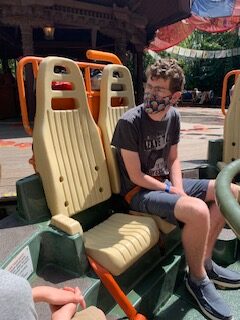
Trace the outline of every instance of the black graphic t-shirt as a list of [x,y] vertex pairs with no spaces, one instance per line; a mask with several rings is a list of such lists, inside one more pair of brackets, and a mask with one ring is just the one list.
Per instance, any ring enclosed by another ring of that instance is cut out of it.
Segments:
[[130,180],[125,167],[123,160],[121,156],[120,149],[124,149],[136,152],[138,152],[140,160],[142,173],[143,172],[151,176],[164,176],[170,173],[169,171],[167,162],[171,146],[176,144],[179,142],[180,134],[180,116],[178,112],[174,107],[170,107],[165,117],[160,121],[155,121],[150,118],[143,109],[143,104],[127,111],[118,122],[113,136],[112,143],[117,149],[117,153],[121,177],[121,194],[124,195],[135,186]]

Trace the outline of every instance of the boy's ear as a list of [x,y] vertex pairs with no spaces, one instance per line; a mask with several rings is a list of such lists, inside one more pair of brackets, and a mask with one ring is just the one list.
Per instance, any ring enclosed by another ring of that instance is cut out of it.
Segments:
[[175,103],[180,99],[182,94],[181,91],[179,91],[175,92],[172,96],[171,100],[174,104]]

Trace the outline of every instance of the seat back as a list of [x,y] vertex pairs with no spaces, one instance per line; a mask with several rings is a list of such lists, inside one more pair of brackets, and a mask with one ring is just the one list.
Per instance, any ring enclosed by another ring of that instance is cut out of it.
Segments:
[[239,76],[236,82],[233,94],[229,108],[225,118],[224,129],[224,135],[223,156],[223,163],[229,163],[232,161],[240,158],[240,102],[240,78]]
[[[34,152],[36,159],[36,167],[41,177],[48,205],[52,215],[62,214],[69,217],[78,212],[93,206],[107,199],[111,196],[111,191],[105,155],[102,145],[98,128],[89,110],[88,105],[85,86],[81,71],[75,62],[69,59],[56,57],[46,57],[40,64],[37,78],[36,101],[37,103],[33,134]],[[55,99],[69,99],[70,97],[74,103],[74,107],[69,110],[56,110],[52,108],[52,102]],[[64,91],[52,88],[52,81],[70,82],[71,86],[70,90]],[[66,69],[66,73],[55,73],[53,69],[57,66],[61,66]]]
[[[71,235],[82,234],[80,223],[70,217],[79,211],[86,209],[111,197],[111,191],[105,155],[97,125],[96,125],[87,105],[87,99],[82,74],[75,62],[68,59],[53,57],[48,57],[40,64],[37,82],[37,106],[35,123],[33,133],[36,167],[41,176],[48,205],[53,216],[51,220],[52,224]],[[110,272],[115,275],[120,275],[137,261],[158,242],[159,234],[155,223],[151,218],[141,217],[136,218],[126,214],[117,213],[84,233],[84,244],[89,260],[106,287],[126,314],[127,318],[133,319],[147,319],[143,315],[139,314],[130,301],[125,295],[116,282]],[[74,104],[69,111],[64,109],[59,110],[53,109],[52,102],[55,98],[60,99],[71,98]],[[62,91],[52,87],[52,81],[66,81],[70,83],[70,90]],[[56,74],[53,69],[59,65],[66,69],[66,74]]]
[[[100,104],[98,124],[102,133],[110,180],[112,192],[116,194],[120,193],[120,176],[116,156],[115,149],[111,144],[112,137],[117,123],[119,119],[126,111],[135,106],[134,92],[133,88],[131,75],[129,71],[125,66],[111,64],[113,65],[108,65],[104,68],[102,76],[101,85]],[[157,216],[153,218],[161,231],[166,234],[171,232],[176,227]],[[134,215],[149,216],[149,214],[133,211],[128,212]]]
[[106,156],[110,179],[111,187],[113,193],[120,193],[120,180],[114,147],[111,144],[112,137],[117,123],[120,117],[129,109],[135,106],[135,101],[132,80],[130,72],[125,66],[113,64],[111,65],[107,65],[103,70],[100,91],[100,104],[98,124],[101,129]]

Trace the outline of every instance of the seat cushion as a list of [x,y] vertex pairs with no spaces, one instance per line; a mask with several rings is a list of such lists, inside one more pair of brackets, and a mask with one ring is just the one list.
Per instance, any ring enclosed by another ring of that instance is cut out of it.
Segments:
[[159,232],[155,221],[150,217],[135,216],[121,213],[116,213],[106,220],[88,231],[84,233],[84,240],[87,254],[108,270],[112,274],[116,276],[121,274],[132,265],[151,248],[159,241]]
[[140,216],[151,217],[156,223],[160,232],[161,232],[166,235],[173,231],[176,227],[176,225],[174,225],[168,222],[162,218],[156,215],[145,213],[137,211],[130,210],[129,213],[130,214]]

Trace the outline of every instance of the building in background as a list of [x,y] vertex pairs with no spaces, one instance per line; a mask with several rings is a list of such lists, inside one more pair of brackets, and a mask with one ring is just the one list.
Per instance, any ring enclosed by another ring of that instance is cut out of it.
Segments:
[[[169,1],[163,0],[159,1],[149,0],[90,0],[86,1],[68,0],[1,0],[0,7],[0,57],[2,65],[6,65],[9,59],[18,59],[23,56],[30,55],[45,56],[52,55],[63,56],[84,61],[86,49],[94,49],[112,52],[118,55],[124,64],[130,56],[134,66],[133,78],[136,90],[136,101],[142,101],[142,79],[143,75],[142,58],[143,50],[153,38],[156,30],[162,26],[190,16],[190,0],[173,0]],[[1,118],[1,110],[6,107],[2,105],[0,96],[0,120]],[[5,72],[4,67],[1,72]]]

